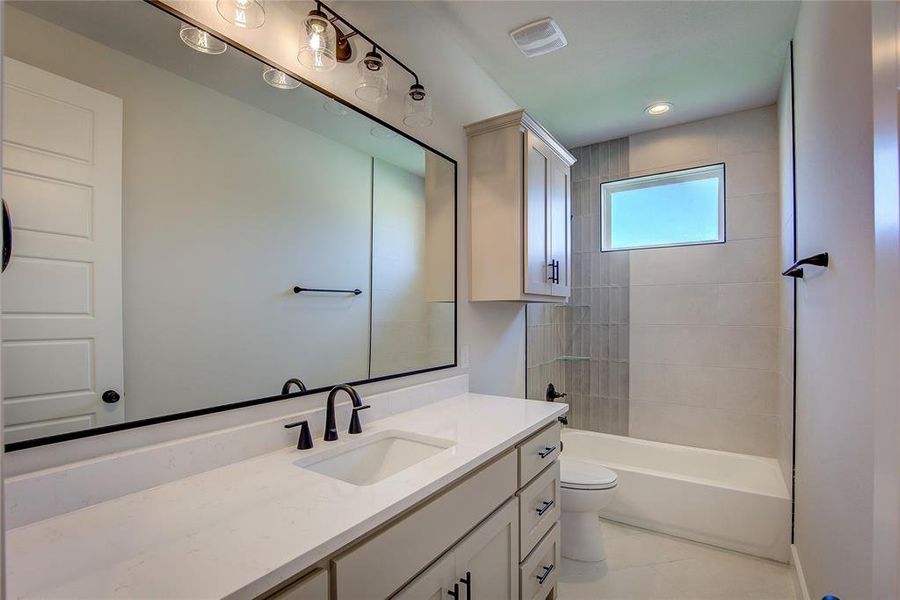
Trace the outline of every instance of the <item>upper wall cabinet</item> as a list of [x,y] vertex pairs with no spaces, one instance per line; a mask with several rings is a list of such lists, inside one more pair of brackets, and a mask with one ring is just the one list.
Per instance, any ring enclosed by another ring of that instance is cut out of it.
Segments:
[[471,274],[470,297],[474,301],[564,302],[569,295],[571,262],[571,193],[570,170],[575,158],[538,123],[524,111],[520,110],[469,125],[465,128],[469,139],[469,181],[471,241]]

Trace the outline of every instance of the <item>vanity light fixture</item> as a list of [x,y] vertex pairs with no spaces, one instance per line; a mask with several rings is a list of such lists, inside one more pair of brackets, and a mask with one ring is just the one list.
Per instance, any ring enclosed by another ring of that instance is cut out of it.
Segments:
[[645,113],[652,116],[659,116],[667,113],[673,108],[673,104],[665,101],[656,102],[646,107],[644,110]]
[[405,115],[402,121],[407,125],[420,128],[429,126],[433,123],[431,97],[426,92],[424,87],[417,83],[410,87],[406,100]]
[[[385,58],[389,58],[409,74],[414,79],[406,99],[405,124],[412,127],[427,127],[433,123],[431,98],[413,70],[321,1],[317,1],[316,6],[304,20],[301,30],[301,43],[298,52],[298,61],[305,66],[320,72],[332,70],[338,62],[349,62],[353,55],[348,39],[357,35],[373,45],[372,51],[367,53],[358,66],[360,81],[355,93],[359,99],[381,103],[388,95]],[[350,31],[345,34],[335,25],[340,22]]]
[[372,51],[368,52],[363,59],[358,62],[358,69],[360,77],[360,81],[355,91],[355,95],[360,99],[368,102],[379,103],[385,100],[388,94],[388,73],[382,57],[374,45]]
[[180,38],[186,45],[195,50],[202,53],[216,55],[224,53],[227,49],[227,45],[207,32],[197,27],[184,23],[180,27]]
[[258,28],[262,26],[265,20],[265,0],[217,0],[216,4],[216,8],[221,17],[230,23],[241,28],[252,29]]
[[301,44],[298,54],[298,61],[304,66],[319,72],[325,72],[334,69],[337,63],[337,38],[336,29],[322,10],[318,7],[309,12],[308,16],[304,19],[301,34]]
[[262,77],[266,83],[275,88],[285,90],[295,89],[301,85],[301,82],[281,71],[272,67],[268,67],[264,69]]

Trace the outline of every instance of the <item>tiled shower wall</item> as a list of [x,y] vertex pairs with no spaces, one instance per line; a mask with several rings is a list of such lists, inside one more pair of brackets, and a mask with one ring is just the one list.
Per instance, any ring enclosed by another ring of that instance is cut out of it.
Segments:
[[628,138],[623,138],[573,149],[577,161],[572,170],[572,292],[568,305],[532,305],[528,307],[528,347],[527,392],[529,398],[543,399],[547,383],[552,382],[569,396],[565,399],[570,405],[569,424],[574,428],[625,435],[629,433],[629,331],[629,257],[627,252],[600,253],[600,183],[628,176]]

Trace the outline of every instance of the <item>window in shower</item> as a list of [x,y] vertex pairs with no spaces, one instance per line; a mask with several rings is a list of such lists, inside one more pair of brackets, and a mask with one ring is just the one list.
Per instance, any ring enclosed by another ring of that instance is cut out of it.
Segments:
[[602,183],[601,188],[601,251],[609,251],[719,243],[725,242],[725,164],[716,164],[707,166]]

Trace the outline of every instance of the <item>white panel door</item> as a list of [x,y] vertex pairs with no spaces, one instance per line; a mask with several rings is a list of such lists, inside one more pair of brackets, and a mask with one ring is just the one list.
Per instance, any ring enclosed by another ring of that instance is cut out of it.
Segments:
[[[124,422],[122,280],[122,99],[5,57],[3,99],[3,194],[10,210],[13,226],[13,255],[3,278],[2,311],[4,441],[9,442]],[[115,403],[102,402],[101,395],[109,389],[121,396]]]

